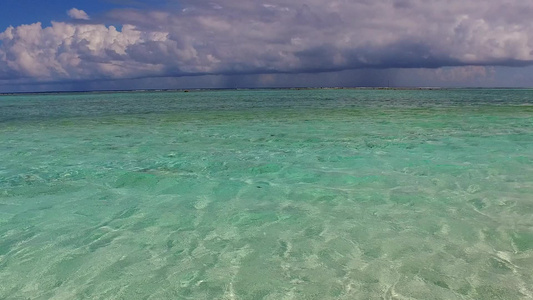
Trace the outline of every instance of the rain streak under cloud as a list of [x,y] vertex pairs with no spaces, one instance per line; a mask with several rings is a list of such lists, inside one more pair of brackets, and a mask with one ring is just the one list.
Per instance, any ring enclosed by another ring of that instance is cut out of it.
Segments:
[[[79,82],[95,80],[117,80],[191,76],[196,79],[206,75],[250,76],[265,84],[272,82],[327,72],[336,73],[338,78],[355,74],[349,70],[364,70],[369,73],[395,69],[397,73],[415,70],[420,78],[434,78],[435,82],[465,78],[495,78],[495,68],[527,69],[533,62],[533,23],[529,21],[533,12],[533,5],[523,0],[497,1],[425,1],[419,0],[299,1],[234,1],[215,2],[201,1],[183,1],[169,9],[130,8],[126,7],[107,11],[94,16],[84,11],[82,6],[65,11],[66,21],[52,21],[50,25],[39,22],[7,28],[0,35],[0,86],[44,82]],[[331,83],[351,84],[340,79]]]

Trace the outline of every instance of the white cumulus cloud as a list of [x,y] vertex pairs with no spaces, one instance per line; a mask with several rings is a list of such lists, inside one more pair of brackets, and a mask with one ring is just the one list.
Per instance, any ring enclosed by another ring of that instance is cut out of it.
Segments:
[[85,11],[74,8],[72,8],[67,12],[68,16],[74,19],[85,20],[90,20],[90,18],[86,12]]
[[15,28],[10,27],[0,35],[0,39],[3,43],[0,49],[0,58],[3,58],[0,67],[9,70],[8,75],[16,74],[23,78],[35,78],[43,80],[66,79],[121,78],[142,75],[158,75],[163,66],[156,63],[145,63],[132,59],[127,53],[132,46],[150,42],[165,41],[166,34],[162,34],[141,32],[131,25],[124,25],[120,31],[113,26],[107,26],[96,24],[73,24],[58,22],[52,22],[52,26],[43,28],[41,23],[20,26]]

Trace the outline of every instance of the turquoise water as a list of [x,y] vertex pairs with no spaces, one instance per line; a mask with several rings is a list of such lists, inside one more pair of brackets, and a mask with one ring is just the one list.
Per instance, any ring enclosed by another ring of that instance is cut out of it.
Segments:
[[256,90],[252,91],[222,91],[138,93],[107,93],[0,96],[0,299],[533,299],[533,118],[533,90],[301,90]]

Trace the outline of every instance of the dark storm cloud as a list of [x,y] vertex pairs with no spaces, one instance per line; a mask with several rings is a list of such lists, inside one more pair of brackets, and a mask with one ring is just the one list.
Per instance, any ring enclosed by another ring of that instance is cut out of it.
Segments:
[[[278,0],[262,2],[229,0],[222,2],[198,1],[181,1],[178,10],[175,5],[167,10],[125,9],[111,11],[94,19],[77,9],[70,12],[72,16],[85,22],[57,23],[43,28],[40,23],[7,28],[0,36],[0,79],[32,78],[41,81],[82,80],[100,78],[128,78],[214,74],[259,74],[320,72],[367,68],[381,69],[394,68],[435,68],[451,66],[488,66],[492,65],[519,66],[531,65],[533,61],[533,23],[528,20],[533,12],[533,5],[520,0],[501,1],[424,1],[420,0],[332,1],[294,1],[287,3]],[[104,24],[124,24],[121,29]]]

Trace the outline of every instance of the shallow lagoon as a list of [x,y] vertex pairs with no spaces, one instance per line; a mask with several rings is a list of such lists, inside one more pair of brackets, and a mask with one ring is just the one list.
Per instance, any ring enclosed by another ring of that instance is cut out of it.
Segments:
[[254,90],[250,91],[220,91],[137,93],[101,93],[0,96],[0,299],[414,299],[533,299],[533,96],[532,90]]

